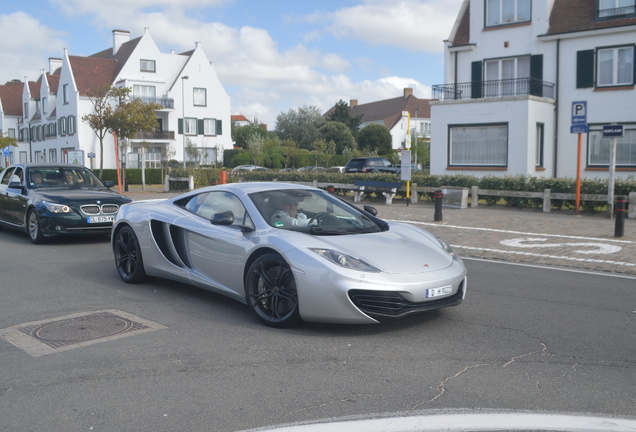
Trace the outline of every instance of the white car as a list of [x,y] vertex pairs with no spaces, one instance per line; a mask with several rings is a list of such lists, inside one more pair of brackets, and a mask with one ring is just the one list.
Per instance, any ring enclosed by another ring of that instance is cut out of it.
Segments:
[[[376,210],[368,206],[363,210],[320,189],[298,185],[273,182],[244,182],[207,187],[166,200],[138,201],[123,206],[117,215],[112,232],[112,244],[116,268],[122,280],[129,283],[139,282],[147,276],[157,276],[197,286],[232,298],[247,304],[264,324],[276,327],[289,327],[304,321],[355,324],[379,323],[417,313],[460,304],[466,293],[467,283],[465,265],[448,244],[426,231],[410,224],[384,221],[376,217]],[[292,217],[296,211],[304,216]]]

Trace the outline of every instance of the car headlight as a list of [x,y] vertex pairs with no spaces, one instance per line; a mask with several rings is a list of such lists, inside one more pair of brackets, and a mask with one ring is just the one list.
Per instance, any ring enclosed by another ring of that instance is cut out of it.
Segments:
[[310,250],[331,262],[332,263],[345,268],[367,272],[380,272],[380,270],[360,259],[344,253],[335,250],[318,248],[310,248]]
[[72,212],[72,209],[67,205],[60,204],[47,202],[43,202],[43,203],[48,211],[54,213],[68,213]]
[[441,239],[437,238],[437,240],[444,251],[448,253],[448,254],[452,256],[453,260],[457,261],[461,258],[459,256],[454,250],[449,243]]

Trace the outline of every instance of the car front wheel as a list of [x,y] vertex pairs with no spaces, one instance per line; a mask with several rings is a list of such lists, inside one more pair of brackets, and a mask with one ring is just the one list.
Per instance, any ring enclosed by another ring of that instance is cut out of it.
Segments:
[[137,237],[132,228],[128,226],[125,226],[116,232],[113,244],[113,249],[117,271],[120,277],[124,282],[131,283],[137,283],[142,281],[147,277],[144,270],[140,246]]
[[38,214],[35,209],[31,209],[28,214],[27,219],[27,231],[30,241],[35,244],[39,244],[43,243],[44,239],[42,232]]
[[256,259],[250,267],[246,277],[246,301],[262,323],[269,326],[279,328],[287,328],[299,324],[301,320],[299,312],[298,297],[295,281],[291,268],[281,256],[270,252]]

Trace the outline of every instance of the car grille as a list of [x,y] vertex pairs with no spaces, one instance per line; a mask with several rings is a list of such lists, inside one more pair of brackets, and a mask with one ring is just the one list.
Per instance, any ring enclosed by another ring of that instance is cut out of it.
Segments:
[[462,301],[464,286],[464,282],[462,282],[457,293],[455,295],[437,300],[421,302],[411,302],[407,300],[398,292],[386,291],[358,290],[351,290],[348,294],[355,306],[368,315],[380,321],[385,321],[400,318],[413,313],[423,312],[456,305],[460,304]]
[[116,214],[118,210],[119,206],[115,204],[106,204],[102,205],[92,204],[87,205],[83,205],[79,207],[85,214],[92,215],[97,215],[102,214],[107,215]]

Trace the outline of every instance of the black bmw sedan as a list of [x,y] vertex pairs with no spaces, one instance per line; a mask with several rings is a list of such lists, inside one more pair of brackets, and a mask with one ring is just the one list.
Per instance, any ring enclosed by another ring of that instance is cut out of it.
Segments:
[[15,229],[26,232],[33,243],[41,243],[48,237],[59,235],[88,234],[100,234],[109,235],[115,217],[121,205],[133,201],[109,189],[115,184],[111,182],[104,182],[86,167],[72,164],[29,164],[13,164],[0,172],[0,226]]

